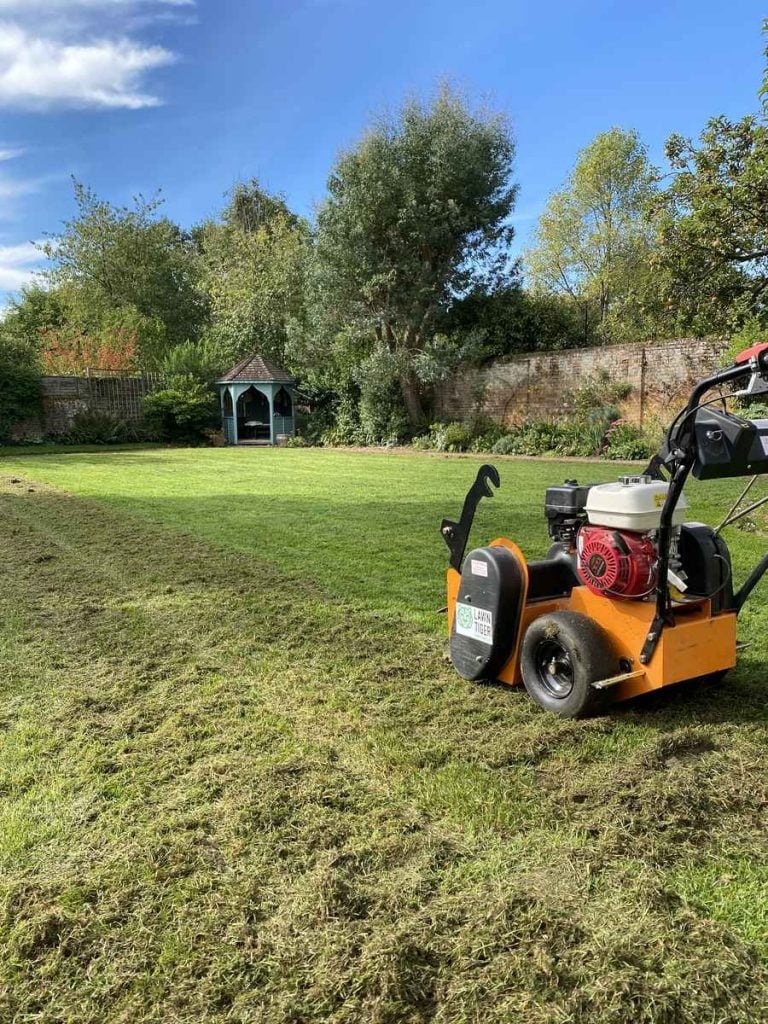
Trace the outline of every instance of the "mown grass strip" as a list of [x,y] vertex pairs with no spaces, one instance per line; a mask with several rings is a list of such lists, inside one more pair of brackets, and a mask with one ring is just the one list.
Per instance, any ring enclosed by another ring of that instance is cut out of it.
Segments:
[[0,497],[5,526],[0,541],[6,582],[0,596],[3,833],[1,946],[5,1012],[12,1020],[507,1021],[757,1021],[765,1018],[766,971],[750,920],[715,914],[685,884],[703,854],[764,864],[765,722],[759,676],[747,666],[729,690],[683,694],[588,723],[562,723],[540,716],[519,693],[465,685],[444,664],[440,639],[393,616],[334,599],[309,579],[299,583],[262,558],[243,556],[43,488],[14,485]]

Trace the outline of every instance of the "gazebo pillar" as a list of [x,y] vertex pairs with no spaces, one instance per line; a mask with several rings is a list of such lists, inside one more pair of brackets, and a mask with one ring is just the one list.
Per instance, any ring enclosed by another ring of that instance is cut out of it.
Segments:
[[267,397],[268,397],[270,417],[270,445],[275,446],[274,412],[274,391],[275,385],[271,383]]
[[238,446],[238,425],[237,404],[239,397],[238,391],[236,385],[230,385],[229,390],[232,401],[233,417],[233,440],[232,442],[234,446]]

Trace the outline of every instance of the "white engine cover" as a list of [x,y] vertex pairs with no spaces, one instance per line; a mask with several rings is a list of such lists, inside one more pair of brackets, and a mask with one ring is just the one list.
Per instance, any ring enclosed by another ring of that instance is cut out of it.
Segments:
[[[621,478],[618,482],[591,486],[587,496],[586,513],[590,524],[644,533],[659,529],[661,511],[670,485],[666,482],[642,476]],[[681,495],[673,515],[672,525],[683,524],[688,506],[685,496]]]

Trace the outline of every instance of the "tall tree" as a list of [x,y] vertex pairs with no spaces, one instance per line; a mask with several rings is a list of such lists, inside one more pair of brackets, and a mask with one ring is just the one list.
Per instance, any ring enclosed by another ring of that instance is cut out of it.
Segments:
[[552,195],[538,223],[534,246],[527,255],[527,268],[535,288],[567,294],[580,310],[586,341],[597,327],[605,327],[611,311],[618,306],[627,307],[633,302],[642,303],[648,283],[645,266],[652,243],[652,234],[647,218],[647,205],[653,192],[655,175],[648,161],[645,148],[635,132],[613,128],[600,134],[581,152],[564,188]]
[[696,144],[676,134],[667,141],[666,152],[673,171],[673,179],[655,206],[660,245],[653,264],[665,286],[667,308],[680,326],[700,333],[729,331],[756,317],[768,320],[768,121],[749,115],[736,122],[720,116],[709,121]]
[[[758,94],[761,100],[764,114],[768,114],[768,43],[763,52],[766,59],[761,86]],[[768,17],[762,21],[762,28],[763,36],[768,39]]]
[[57,290],[43,287],[39,284],[35,283],[23,288],[19,294],[11,298],[0,328],[0,337],[17,350],[27,352],[31,360],[39,360],[44,337],[63,328],[66,322],[66,313],[62,299]]
[[38,412],[40,403],[40,366],[36,327],[37,323],[49,324],[51,315],[50,309],[46,308],[45,293],[40,289],[29,289],[29,299],[24,309],[20,314],[23,298],[13,303],[0,324],[0,411],[0,442],[9,437],[16,422]]
[[65,310],[66,326],[87,336],[112,331],[134,334],[139,362],[145,366],[156,366],[170,347],[197,335],[206,315],[204,299],[196,285],[196,264],[192,239],[170,220],[159,215],[161,200],[138,197],[132,207],[118,207],[99,199],[91,189],[75,181],[76,216],[42,247],[51,264],[44,275],[50,287],[58,292]]
[[577,347],[585,343],[574,305],[561,295],[528,291],[516,285],[504,286],[495,290],[472,292],[453,304],[441,322],[442,332],[449,336],[459,335],[467,342],[474,338],[479,359],[504,357],[514,353],[534,351],[547,351]]
[[[748,323],[753,330],[768,324],[768,47],[765,48],[766,65],[759,94],[762,101],[762,112],[735,120],[721,116],[710,119],[696,142],[675,133],[668,139],[665,152],[671,167],[668,186],[654,197],[653,214],[658,243],[651,257],[651,272],[660,284],[664,302],[663,313],[670,331],[694,331],[698,334],[739,332]],[[763,34],[768,33],[768,18],[763,24]]]
[[412,429],[425,420],[415,360],[432,333],[439,314],[456,297],[474,286],[501,277],[509,265],[508,246],[513,233],[508,221],[518,191],[511,178],[515,146],[508,126],[502,117],[471,108],[460,97],[444,88],[430,104],[409,100],[396,115],[377,119],[357,146],[340,156],[328,182],[328,196],[318,211],[317,225],[315,291],[333,323],[342,326],[370,351],[377,348],[391,354]]
[[229,361],[255,350],[283,364],[296,368],[296,358],[291,346],[292,336],[300,334],[304,316],[304,279],[311,237],[308,224],[289,209],[281,197],[268,194],[255,180],[235,187],[220,222],[204,224],[197,233],[202,256],[202,286],[210,302],[211,318],[211,336]]

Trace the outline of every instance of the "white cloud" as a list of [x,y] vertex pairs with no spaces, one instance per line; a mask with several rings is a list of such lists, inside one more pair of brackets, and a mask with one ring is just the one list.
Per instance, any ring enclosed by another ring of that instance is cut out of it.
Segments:
[[35,179],[13,179],[0,177],[0,218],[6,219],[11,212],[8,208],[8,201],[33,193],[39,190],[41,182]]
[[0,106],[45,109],[56,106],[123,108],[135,109],[158,105],[158,98],[141,90],[142,77],[149,71],[173,63],[175,56],[163,47],[146,45],[126,39],[118,40],[97,40],[86,43],[67,43],[35,36],[16,24],[0,21]]
[[[117,109],[150,107],[162,102],[146,85],[149,73],[173,63],[177,57],[165,48],[144,41],[141,30],[161,21],[181,24],[194,22],[195,0],[0,0],[0,109],[46,110],[64,107]],[[14,292],[33,279],[42,262],[40,253],[33,243],[0,245],[0,293]],[[18,216],[21,198],[37,192],[58,175],[33,178],[14,177],[0,170],[0,221],[14,221]],[[0,166],[25,154],[23,147],[0,141]]]
[[194,23],[195,0],[0,0],[0,107],[36,110],[65,107],[138,108],[158,105],[162,101],[146,86],[147,76],[155,70],[170,64],[177,58],[168,49],[144,41],[144,30],[162,21],[181,24]]
[[10,246],[0,246],[0,292],[16,291],[33,280],[35,273],[41,262],[41,254],[34,243],[24,243]]

